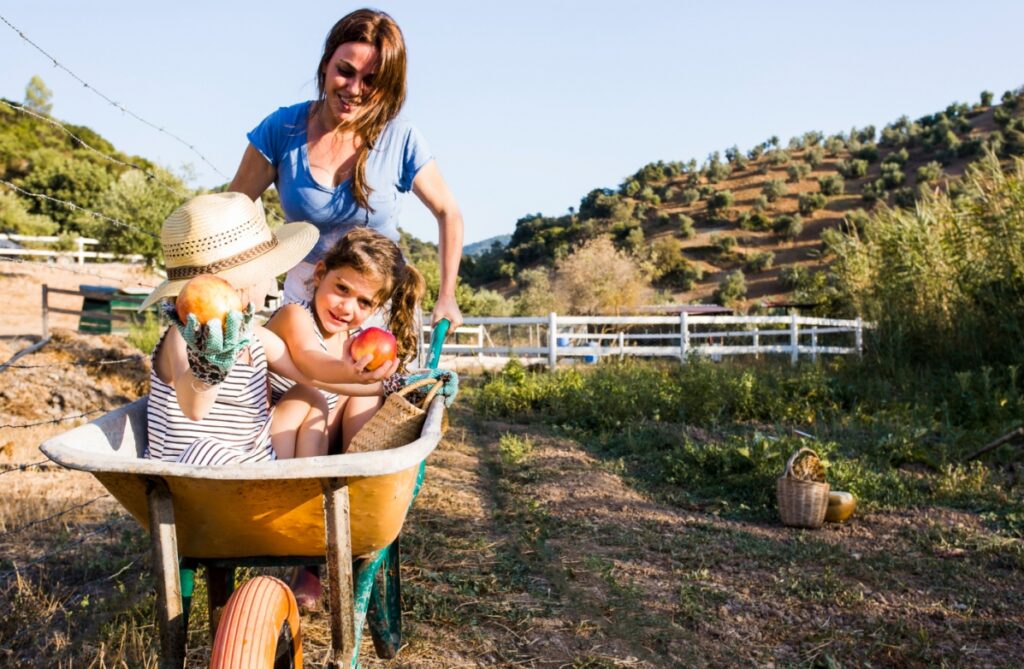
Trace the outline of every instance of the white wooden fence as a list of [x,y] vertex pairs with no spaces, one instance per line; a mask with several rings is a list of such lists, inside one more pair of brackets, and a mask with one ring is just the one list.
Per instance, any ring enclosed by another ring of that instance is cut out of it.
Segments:
[[[559,358],[574,357],[593,362],[605,356],[673,357],[685,361],[690,354],[707,356],[779,354],[788,355],[794,365],[802,354],[813,359],[825,354],[859,354],[863,349],[863,331],[874,326],[859,318],[851,320],[805,317],[794,314],[786,316],[701,316],[682,313],[678,316],[596,316],[592,317],[560,316],[552,312],[548,317],[467,317],[463,326],[454,331],[442,349],[445,354],[496,355],[527,357],[545,357],[553,370]],[[501,340],[504,329],[506,346],[495,345],[493,339]],[[424,341],[429,341],[430,327],[424,327]],[[474,341],[464,342],[467,334]]]
[[[0,255],[40,257],[71,257],[76,259],[79,265],[85,264],[86,259],[122,259],[131,262],[140,262],[144,260],[143,256],[135,254],[129,255],[121,255],[112,253],[92,251],[87,251],[85,246],[100,244],[99,240],[92,238],[77,237],[72,239],[77,249],[64,251],[43,249],[4,248],[0,247]],[[0,239],[4,239],[17,242],[59,243],[63,238],[55,236],[31,236],[0,233]]]

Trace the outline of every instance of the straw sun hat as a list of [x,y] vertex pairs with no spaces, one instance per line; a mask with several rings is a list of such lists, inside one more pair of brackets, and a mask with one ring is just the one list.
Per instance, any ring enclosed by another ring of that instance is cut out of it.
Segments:
[[299,222],[286,224],[272,231],[268,228],[262,207],[241,193],[224,192],[197,196],[176,209],[163,223],[161,237],[167,280],[155,288],[141,305],[141,311],[164,297],[176,296],[187,281],[200,274],[215,274],[238,288],[245,288],[256,284],[266,277],[282,274],[293,267],[307,255],[318,239],[319,231],[311,223]]

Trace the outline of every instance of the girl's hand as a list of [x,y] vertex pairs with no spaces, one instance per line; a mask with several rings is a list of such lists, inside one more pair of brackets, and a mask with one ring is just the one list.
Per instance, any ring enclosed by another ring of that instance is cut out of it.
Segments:
[[433,311],[431,323],[435,325],[443,319],[447,318],[451,322],[450,331],[453,331],[463,324],[463,317],[454,297],[455,296],[439,296]]
[[427,378],[436,379],[440,381],[442,385],[438,393],[445,398],[445,406],[450,407],[458,393],[458,375],[453,371],[441,369],[435,369],[413,374],[404,380],[403,386],[408,385]]
[[397,359],[383,364],[375,370],[367,370],[366,366],[372,361],[372,355],[366,355],[352,363],[352,356],[350,350],[352,339],[350,336],[344,343],[342,359],[343,364],[352,364],[352,383],[369,384],[379,382],[395,374],[399,367],[400,363]]

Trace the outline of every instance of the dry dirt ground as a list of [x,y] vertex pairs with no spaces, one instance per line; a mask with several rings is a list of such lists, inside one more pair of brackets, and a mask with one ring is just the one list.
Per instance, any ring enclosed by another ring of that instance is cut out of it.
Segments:
[[[465,407],[454,410],[451,431],[429,462],[425,486],[403,534],[404,646],[395,661],[376,660],[368,638],[362,646],[363,667],[1018,667],[1024,665],[1024,575],[1020,545],[995,537],[975,514],[936,509],[859,515],[846,524],[809,532],[724,519],[641,491],[613,463],[596,457],[582,444],[535,426],[480,421]],[[11,427],[116,407],[145,391],[145,361],[99,366],[99,360],[122,359],[133,353],[120,338],[77,335],[60,330],[52,343],[0,375],[0,555],[0,667],[156,667],[156,646],[147,537],[89,475],[43,467],[9,470],[12,465],[40,461],[37,443],[85,419],[25,427]],[[303,631],[308,666],[323,666],[329,637],[326,615],[305,615]],[[193,607],[189,666],[204,666],[210,648],[201,586]],[[0,340],[0,362],[31,340]],[[519,457],[500,457],[512,443]]]

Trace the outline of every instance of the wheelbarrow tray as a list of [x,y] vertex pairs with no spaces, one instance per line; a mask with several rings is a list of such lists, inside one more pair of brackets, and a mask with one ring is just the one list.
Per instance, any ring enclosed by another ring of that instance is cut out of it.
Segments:
[[172,498],[179,555],[192,558],[323,557],[325,550],[324,485],[331,480],[346,480],[348,487],[352,555],[358,557],[382,549],[398,537],[411,501],[419,467],[440,441],[443,400],[437,397],[430,406],[421,436],[410,444],[390,450],[223,466],[200,466],[152,460],[143,457],[147,441],[145,397],[44,443],[40,449],[52,460],[68,468],[90,472],[148,530],[147,485],[156,478],[164,480]]

